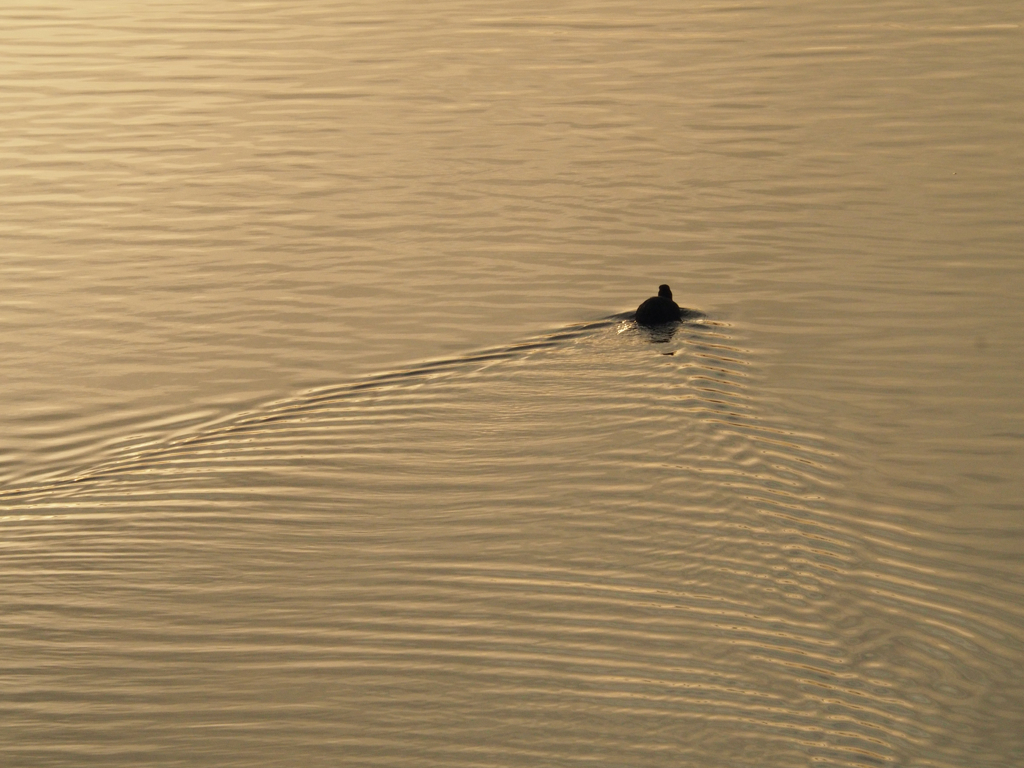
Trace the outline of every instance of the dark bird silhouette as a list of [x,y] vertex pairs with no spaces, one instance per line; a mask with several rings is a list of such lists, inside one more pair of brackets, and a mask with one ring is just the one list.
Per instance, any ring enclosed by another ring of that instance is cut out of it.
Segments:
[[683,312],[679,306],[672,300],[672,292],[668,285],[664,284],[659,287],[658,296],[647,299],[636,310],[635,319],[638,324],[650,327],[662,325],[682,320]]

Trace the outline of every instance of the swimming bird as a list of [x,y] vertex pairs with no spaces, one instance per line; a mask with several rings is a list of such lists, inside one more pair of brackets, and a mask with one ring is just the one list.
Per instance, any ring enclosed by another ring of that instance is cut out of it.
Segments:
[[646,326],[657,326],[682,320],[682,310],[672,299],[672,293],[670,287],[666,284],[661,284],[659,288],[658,296],[647,299],[636,310],[635,319],[638,324]]

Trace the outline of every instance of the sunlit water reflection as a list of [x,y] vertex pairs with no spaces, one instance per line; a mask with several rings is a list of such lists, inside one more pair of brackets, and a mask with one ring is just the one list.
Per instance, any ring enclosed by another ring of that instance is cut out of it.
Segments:
[[[0,418],[1,750],[6,765],[873,765],[1006,766],[1024,762],[1024,614],[1022,558],[1022,183],[1020,18],[1004,10],[915,5],[678,8],[678,3],[505,9],[478,4],[233,3],[8,5],[0,14],[0,59],[7,73],[0,150],[3,402]],[[682,303],[707,312],[666,338],[635,327],[626,313],[666,280]]]

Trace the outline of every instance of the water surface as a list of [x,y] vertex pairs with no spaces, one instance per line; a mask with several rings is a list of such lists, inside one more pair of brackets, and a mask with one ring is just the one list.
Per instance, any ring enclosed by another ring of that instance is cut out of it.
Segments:
[[[817,4],[541,4],[268,2],[7,4],[2,12],[1,252],[0,566],[5,586],[0,644],[5,765],[861,765],[1012,766],[1024,760],[1021,371],[1024,66],[1019,12],[946,3]],[[662,282],[705,317],[656,339],[623,317]]]

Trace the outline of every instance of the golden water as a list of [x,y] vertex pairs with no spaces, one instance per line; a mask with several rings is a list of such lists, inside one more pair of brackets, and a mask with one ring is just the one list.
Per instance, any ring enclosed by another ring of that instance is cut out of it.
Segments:
[[[1024,420],[1022,416],[1024,21],[1012,4],[967,8],[952,3],[786,4],[278,2],[13,2],[0,9],[0,237],[0,397],[0,753],[3,765],[744,766],[841,765],[1014,766],[1024,762]],[[623,316],[664,282],[704,317],[658,339]]]

